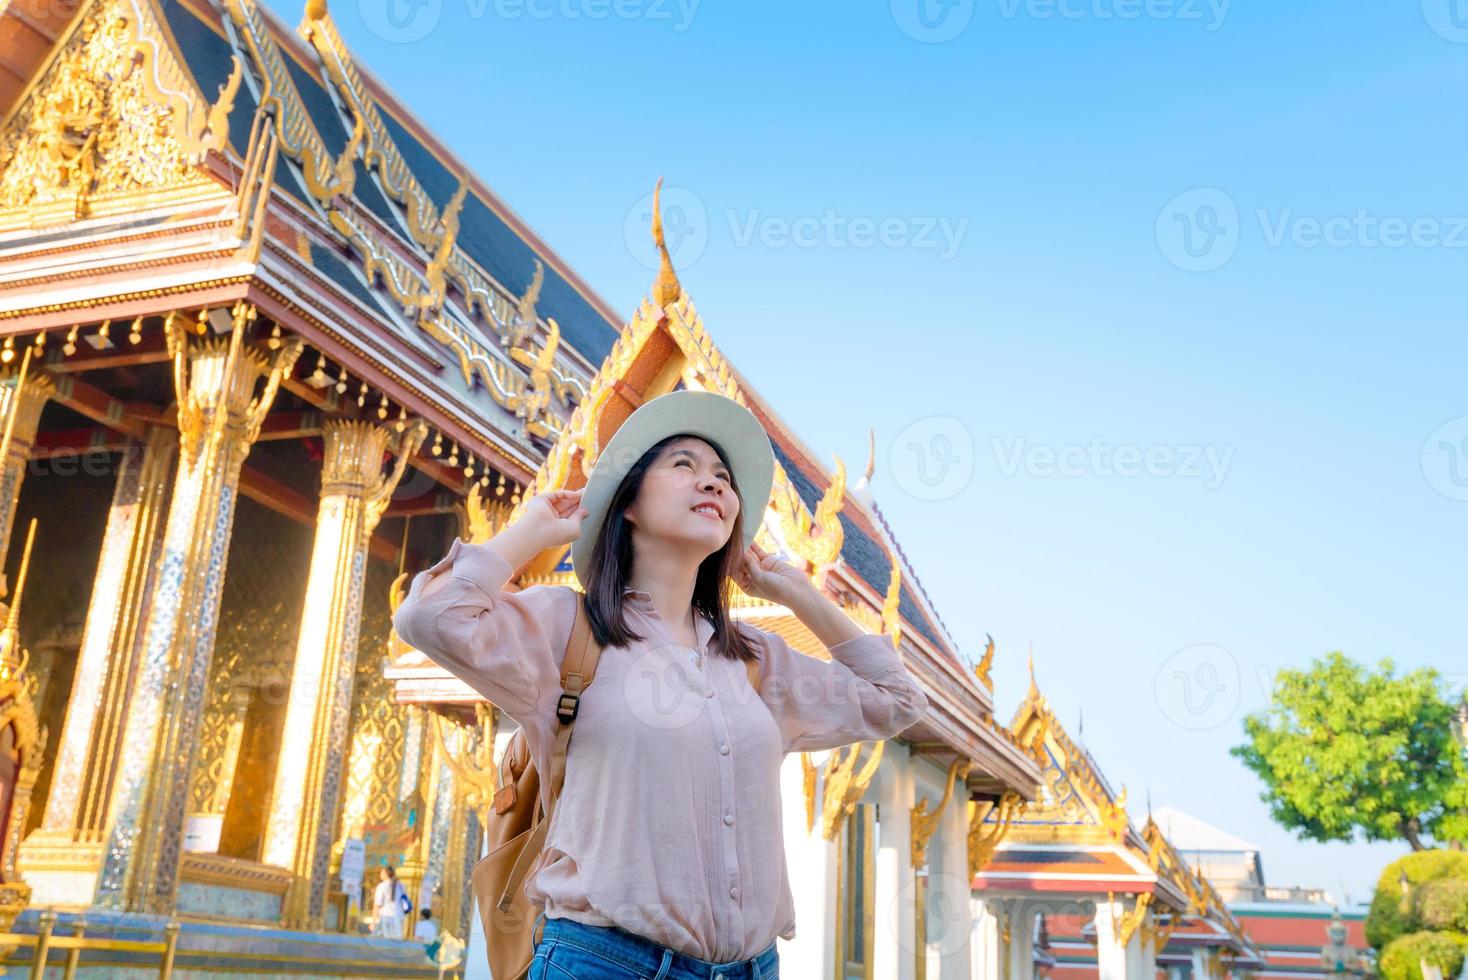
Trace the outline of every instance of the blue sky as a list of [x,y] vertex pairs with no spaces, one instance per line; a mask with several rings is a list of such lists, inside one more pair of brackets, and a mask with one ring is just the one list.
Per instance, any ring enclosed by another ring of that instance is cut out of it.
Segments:
[[[1303,845],[1269,822],[1254,778],[1229,756],[1244,712],[1264,705],[1270,675],[1338,648],[1360,660],[1436,666],[1465,680],[1463,556],[1468,546],[1468,412],[1468,345],[1460,311],[1468,218],[1463,166],[1468,143],[1468,29],[1443,0],[1386,4],[1181,0],[972,0],[918,9],[916,0],[856,4],[629,0],[334,0],[332,10],[349,46],[620,311],[630,311],[652,281],[644,199],[661,173],[681,276],[723,349],[811,446],[861,469],[869,425],[878,437],[877,497],[954,636],[975,654],[989,631],[998,640],[997,699],[1005,717],[1026,687],[1025,648],[1032,642],[1040,685],[1069,725],[1084,713],[1084,739],[1142,819],[1147,799],[1187,810],[1261,846],[1270,883],[1317,885],[1362,900],[1397,845]],[[293,23],[301,4],[275,5]]]

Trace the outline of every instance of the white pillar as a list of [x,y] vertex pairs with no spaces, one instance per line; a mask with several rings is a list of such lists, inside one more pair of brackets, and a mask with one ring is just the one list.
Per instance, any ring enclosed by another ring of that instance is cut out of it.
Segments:
[[1033,976],[1035,908],[1024,900],[1015,900],[1009,903],[1009,930],[1010,938],[1007,945],[1006,956],[1008,966],[1007,979],[1014,980]]
[[[835,845],[821,837],[818,800],[815,828],[807,830],[803,771],[799,752],[785,757],[781,772],[781,807],[788,875],[797,919],[796,938],[792,941],[779,940],[778,947],[782,974],[793,977],[827,978],[834,975],[835,920],[837,896],[835,874]],[[811,757],[823,768],[826,753],[814,753]]]
[[1107,900],[1101,899],[1096,904],[1095,923],[1096,927],[1098,980],[1140,980],[1142,975],[1133,947],[1140,942],[1135,932],[1128,943],[1123,944],[1118,933],[1120,925],[1131,907],[1131,901],[1126,899]]
[[970,948],[971,980],[1001,980],[1000,958],[1002,954],[1001,932],[1002,928],[999,917],[1002,913],[1002,903],[996,898],[976,898],[971,901],[973,913]]
[[873,975],[878,980],[912,980],[915,974],[916,879],[911,861],[911,809],[914,800],[912,767],[915,763],[906,744],[889,742],[873,781],[880,810],[875,855]]
[[939,834],[943,837],[944,888],[941,937],[931,937],[938,943],[942,953],[942,971],[938,978],[930,974],[930,980],[952,980],[969,977],[970,946],[973,924],[972,881],[968,873],[967,838],[968,827],[965,785],[960,781],[954,791],[954,797],[945,811]]

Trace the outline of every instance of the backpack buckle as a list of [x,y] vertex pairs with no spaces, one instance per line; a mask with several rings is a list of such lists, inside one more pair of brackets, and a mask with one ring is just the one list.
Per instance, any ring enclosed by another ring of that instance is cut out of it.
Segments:
[[570,724],[576,718],[579,707],[579,695],[563,692],[559,700],[557,710],[557,717],[562,725]]

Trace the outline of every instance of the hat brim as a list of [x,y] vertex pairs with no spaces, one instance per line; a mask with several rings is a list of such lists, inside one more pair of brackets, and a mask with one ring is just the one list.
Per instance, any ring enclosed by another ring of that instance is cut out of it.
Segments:
[[723,450],[738,488],[743,519],[743,548],[748,548],[758,531],[772,490],[774,457],[768,434],[751,411],[728,397],[711,391],[681,390],[658,396],[640,406],[622,424],[599,454],[582,493],[581,506],[589,512],[571,549],[572,565],[578,581],[585,587],[591,557],[613,496],[628,472],[651,447],[670,435],[682,433],[703,438]]

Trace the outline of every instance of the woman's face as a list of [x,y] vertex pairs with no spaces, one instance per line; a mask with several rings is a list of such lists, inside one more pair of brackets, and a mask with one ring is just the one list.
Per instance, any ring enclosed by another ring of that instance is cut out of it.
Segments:
[[722,548],[731,535],[740,504],[739,498],[732,485],[729,471],[711,445],[698,437],[687,436],[672,441],[662,448],[645,473],[634,501],[627,507],[625,515],[635,528],[634,534],[686,545],[702,559]]
[[388,880],[389,876],[388,871],[384,868],[379,868],[379,876],[380,880],[384,881]]

